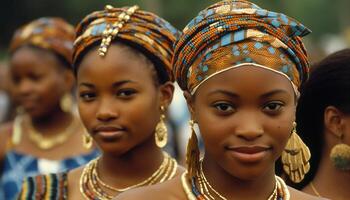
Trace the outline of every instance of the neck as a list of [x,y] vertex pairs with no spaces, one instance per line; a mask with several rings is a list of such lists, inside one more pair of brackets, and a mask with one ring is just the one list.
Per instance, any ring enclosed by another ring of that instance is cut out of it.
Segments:
[[252,199],[256,200],[258,196],[261,200],[266,200],[272,194],[275,187],[275,175],[273,166],[267,173],[253,179],[246,180],[238,178],[229,173],[215,162],[211,157],[206,155],[203,161],[203,171],[208,181],[213,187],[217,191],[223,196],[229,199],[243,199],[248,200]]
[[109,153],[103,153],[103,154],[98,164],[98,171],[100,178],[110,185],[116,187],[120,188],[125,187],[141,182],[151,176],[160,166],[163,161],[164,156],[163,155],[162,150],[155,145],[154,138],[150,137],[148,140],[125,153],[121,155],[116,155]]
[[73,119],[73,115],[70,113],[66,113],[61,110],[61,109],[58,108],[46,115],[34,118],[30,118],[30,124],[31,122],[33,128],[38,132],[45,135],[54,135],[59,134],[63,131],[69,126]]
[[[320,164],[315,176],[312,182],[317,192],[323,197],[324,197],[336,200],[342,200],[349,199],[350,191],[347,186],[350,182],[350,171],[342,171],[334,167],[330,160],[329,155],[329,151],[327,151],[322,157]],[[309,184],[304,190],[305,191],[311,194],[316,195]]]

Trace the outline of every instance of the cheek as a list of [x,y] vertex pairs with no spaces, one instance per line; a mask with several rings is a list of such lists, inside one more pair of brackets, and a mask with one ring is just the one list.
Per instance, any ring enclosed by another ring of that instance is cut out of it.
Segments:
[[93,120],[95,120],[95,113],[96,115],[95,107],[93,103],[89,104],[84,103],[78,100],[78,107],[79,115],[84,126],[89,130]]
[[159,103],[157,99],[150,95],[143,95],[136,99],[131,103],[126,103],[123,107],[123,112],[129,123],[134,127],[142,132],[145,131],[150,131],[154,129],[160,118],[160,107]]

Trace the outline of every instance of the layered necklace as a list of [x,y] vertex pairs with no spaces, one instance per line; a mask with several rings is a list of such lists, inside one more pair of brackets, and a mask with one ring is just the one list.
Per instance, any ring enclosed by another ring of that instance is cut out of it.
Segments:
[[[177,161],[167,154],[168,153],[163,152],[164,157],[163,161],[157,170],[149,177],[145,180],[141,182],[134,185],[123,188],[117,188],[109,185],[102,180],[101,179],[98,173],[97,166],[100,158],[98,158],[89,162],[84,169],[80,178],[80,191],[84,197],[88,200],[96,200],[94,199],[103,200],[110,200],[118,194],[126,191],[132,189],[143,186],[151,185],[164,182],[164,181],[172,179],[175,175],[177,170]],[[109,194],[106,190],[112,191],[115,194]]]
[[[184,188],[188,200],[227,200],[227,198],[222,195],[211,186],[204,174],[203,169],[202,162],[200,162],[199,171],[198,169],[197,175],[190,180],[189,180],[187,176],[187,172],[184,173],[181,178],[183,188]],[[267,200],[289,200],[290,198],[290,194],[287,186],[283,180],[279,177],[275,175],[276,183],[274,189],[270,196],[269,196]]]
[[60,145],[67,141],[73,133],[77,132],[81,125],[79,121],[76,117],[73,116],[73,119],[69,126],[62,132],[52,137],[44,137],[44,134],[41,133],[36,130],[33,126],[29,119],[28,117],[26,121],[27,123],[28,133],[28,138],[39,148],[43,150],[47,150],[59,145]]

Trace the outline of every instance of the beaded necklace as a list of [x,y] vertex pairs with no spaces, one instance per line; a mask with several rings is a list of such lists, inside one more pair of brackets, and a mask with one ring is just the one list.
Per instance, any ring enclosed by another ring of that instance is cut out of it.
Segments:
[[[177,164],[176,160],[169,156],[167,153],[163,152],[164,156],[163,162],[160,166],[150,177],[143,181],[134,185],[124,188],[117,188],[109,185],[102,180],[99,176],[97,168],[98,162],[100,158],[97,158],[89,162],[84,169],[80,179],[80,191],[84,197],[88,200],[96,200],[94,199],[103,200],[111,200],[115,195],[128,190],[142,186],[151,185],[164,182],[164,181],[172,179],[175,175],[177,170]],[[113,195],[106,192],[106,188],[107,189],[114,192]]]
[[[213,188],[206,178],[203,171],[202,163],[201,161],[199,171],[196,176],[189,179],[187,177],[187,172],[183,173],[181,177],[182,185],[187,196],[188,200],[227,200],[227,198],[222,195]],[[275,175],[276,183],[274,189],[272,193],[268,198],[267,200],[289,200],[290,198],[290,194],[287,186],[283,180],[279,177]]]

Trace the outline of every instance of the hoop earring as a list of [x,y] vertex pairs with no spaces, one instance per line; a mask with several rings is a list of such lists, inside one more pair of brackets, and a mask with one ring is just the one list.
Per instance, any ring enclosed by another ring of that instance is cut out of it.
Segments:
[[84,133],[83,137],[82,135],[83,139],[83,144],[84,148],[88,149],[92,149],[91,148],[93,144],[93,140],[91,136],[87,133]]
[[161,110],[162,112],[160,116],[160,120],[156,126],[155,131],[155,141],[156,145],[160,148],[164,148],[162,147],[166,146],[168,137],[168,131],[164,120],[165,118],[165,107],[163,106],[161,106]]
[[62,96],[60,100],[60,106],[62,110],[63,111],[67,113],[70,113],[72,109],[73,105],[73,99],[72,95],[68,92]]
[[311,157],[311,153],[310,153],[309,149],[298,135],[296,131],[296,122],[293,122],[293,128],[292,133],[283,152],[282,153],[282,158],[283,168],[286,173],[289,177],[292,182],[297,183],[301,182],[310,169],[310,165],[309,161]]

